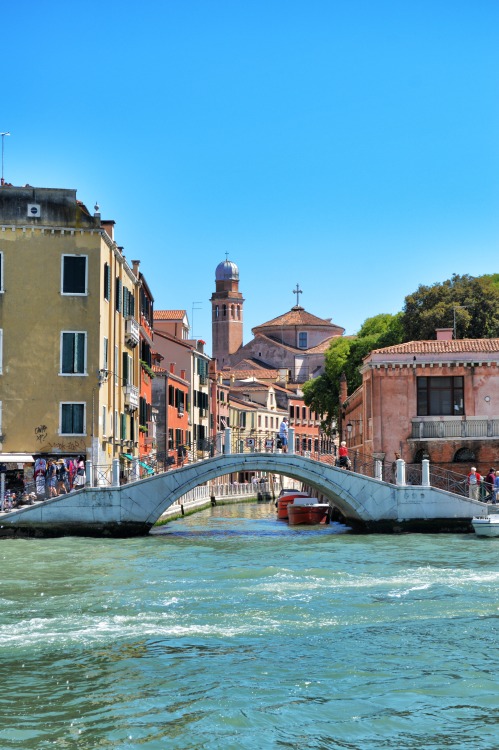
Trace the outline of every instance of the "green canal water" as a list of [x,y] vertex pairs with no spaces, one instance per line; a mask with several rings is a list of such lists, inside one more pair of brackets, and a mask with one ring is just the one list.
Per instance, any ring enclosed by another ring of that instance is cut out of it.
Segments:
[[355,536],[339,527],[291,528],[276,519],[272,505],[242,504],[211,509],[167,525],[151,537],[130,540],[56,539],[0,542],[0,750],[99,749],[152,750],[167,748],[201,750],[309,749],[387,750],[448,748],[495,749],[499,746],[499,594],[499,540],[482,540],[470,535]]

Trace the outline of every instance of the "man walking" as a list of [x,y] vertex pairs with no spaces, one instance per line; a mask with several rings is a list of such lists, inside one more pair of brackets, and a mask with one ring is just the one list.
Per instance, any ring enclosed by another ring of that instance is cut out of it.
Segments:
[[284,417],[281,423],[279,431],[279,436],[281,443],[283,452],[287,452],[288,440],[288,418]]

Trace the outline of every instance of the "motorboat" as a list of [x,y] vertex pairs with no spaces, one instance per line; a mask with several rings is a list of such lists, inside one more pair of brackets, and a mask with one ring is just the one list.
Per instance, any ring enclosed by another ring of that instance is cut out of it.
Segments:
[[330,517],[331,507],[329,503],[319,503],[316,498],[308,497],[296,497],[287,507],[288,519],[289,525],[296,525],[300,524],[311,525],[327,523]]
[[499,513],[490,515],[474,517],[471,522],[477,536],[490,537],[499,537]]
[[277,507],[277,517],[280,519],[288,519],[288,505],[293,502],[294,499],[299,498],[310,498],[307,492],[294,491],[290,491],[285,494],[280,495],[276,503]]

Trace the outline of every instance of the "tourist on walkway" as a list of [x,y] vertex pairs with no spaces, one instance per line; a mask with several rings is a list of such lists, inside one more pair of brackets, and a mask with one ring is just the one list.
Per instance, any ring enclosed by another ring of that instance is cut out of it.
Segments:
[[86,483],[85,461],[83,456],[79,456],[76,462],[76,473],[74,477],[73,486],[75,490],[84,488]]
[[494,490],[495,500],[492,502],[499,503],[499,470],[495,471]]
[[350,460],[348,454],[348,450],[347,446],[346,441],[341,441],[338,453],[339,455],[339,461],[338,461],[340,468],[346,469],[350,468]]
[[494,484],[495,480],[496,473],[494,468],[490,468],[489,472],[485,478],[484,482],[484,486],[486,493],[485,502],[495,502]]
[[279,438],[281,442],[282,449],[284,453],[287,452],[288,442],[288,418],[284,417],[281,423],[279,430]]
[[56,466],[52,459],[48,460],[46,473],[45,478],[48,498],[57,497],[57,479]]
[[476,467],[471,467],[470,473],[468,475],[467,482],[469,490],[469,498],[475,500],[479,500],[480,484],[482,477],[477,471]]

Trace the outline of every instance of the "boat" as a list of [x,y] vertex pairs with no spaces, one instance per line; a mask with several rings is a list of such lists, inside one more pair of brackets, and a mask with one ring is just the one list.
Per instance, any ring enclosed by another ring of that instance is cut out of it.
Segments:
[[311,498],[297,497],[287,507],[289,525],[296,525],[300,524],[311,525],[319,524],[328,522],[331,509],[330,503],[319,503],[316,498]]
[[471,522],[477,536],[490,537],[499,537],[499,513],[485,516],[474,517]]
[[280,495],[276,503],[277,507],[277,517],[280,519],[288,519],[288,505],[296,498],[308,498],[309,496],[306,492],[294,491],[288,491],[284,494]]

